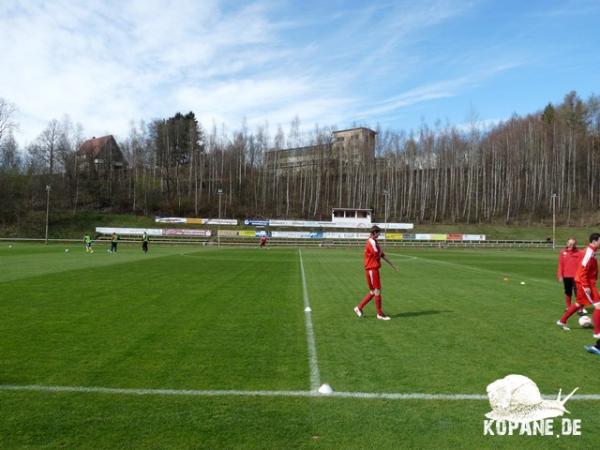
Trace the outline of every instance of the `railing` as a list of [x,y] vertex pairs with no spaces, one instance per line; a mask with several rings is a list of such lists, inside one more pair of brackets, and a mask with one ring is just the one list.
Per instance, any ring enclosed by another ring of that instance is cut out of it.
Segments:
[[[417,248],[552,248],[552,242],[544,240],[502,240],[468,241],[391,241],[381,240],[380,242],[384,248],[396,248],[400,247]],[[152,237],[149,244],[189,245],[235,247],[258,247],[260,241],[256,238],[222,237],[198,238],[190,237],[174,236],[172,237]],[[360,247],[364,246],[364,241],[359,239],[283,239],[271,238],[267,245],[271,247],[298,247],[329,248]],[[9,242],[45,242],[45,238],[0,238],[0,241]],[[83,243],[83,239],[54,238],[47,241],[54,243]],[[121,237],[118,243],[129,244],[141,244],[141,238]],[[110,243],[110,236],[99,236],[94,242],[101,243]]]
[[[380,243],[384,248],[441,248],[552,248],[552,242],[548,242],[544,240],[498,240],[476,241],[387,241],[381,240]],[[359,247],[364,246],[364,241],[356,239],[339,240],[333,239],[322,240],[316,239],[270,239],[267,246],[280,247],[303,247],[326,248]],[[258,240],[248,239],[244,240],[240,239],[227,239],[221,238],[220,243],[221,246],[250,246],[254,247],[259,245]]]

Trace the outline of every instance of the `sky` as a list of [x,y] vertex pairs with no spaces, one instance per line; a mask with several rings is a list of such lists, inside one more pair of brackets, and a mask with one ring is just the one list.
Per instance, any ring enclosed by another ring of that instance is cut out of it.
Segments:
[[575,89],[583,98],[600,93],[600,19],[600,0],[518,0],[321,1],[123,0],[0,0],[0,97],[16,105],[17,139],[22,146],[35,140],[52,118],[60,120],[66,115],[83,126],[84,137],[112,134],[125,140],[132,124],[193,111],[205,128],[223,124],[230,130],[267,124],[272,135],[280,124],[285,131],[297,115],[303,130],[313,129],[316,124],[343,129],[356,125],[406,131],[437,123],[464,126],[473,122],[485,127],[510,117],[540,111],[548,102],[559,103],[567,92]]

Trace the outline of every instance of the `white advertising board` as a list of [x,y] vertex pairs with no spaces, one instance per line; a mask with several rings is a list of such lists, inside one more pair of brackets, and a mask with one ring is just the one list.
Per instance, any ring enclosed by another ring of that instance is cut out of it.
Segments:
[[119,235],[129,235],[142,236],[145,231],[149,236],[161,236],[163,230],[161,229],[130,228],[110,227],[96,227],[96,232],[103,234],[111,234],[115,233]]

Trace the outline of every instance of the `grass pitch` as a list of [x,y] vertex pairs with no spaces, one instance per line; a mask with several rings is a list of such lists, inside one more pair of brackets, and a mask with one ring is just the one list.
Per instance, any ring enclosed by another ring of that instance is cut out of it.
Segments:
[[[382,272],[384,310],[393,318],[390,322],[377,321],[372,303],[359,320],[351,310],[366,292],[361,250],[301,250],[316,347],[316,358],[309,357],[299,251],[295,249],[229,249],[153,246],[145,256],[138,247],[120,245],[118,254],[108,254],[104,245],[88,256],[81,246],[49,246],[1,243],[0,250],[0,448],[151,448],[548,448],[596,448],[599,437],[599,400],[571,400],[567,405],[572,418],[582,419],[583,436],[483,436],[483,418],[490,409],[487,400],[448,400],[309,397],[311,369],[316,364],[321,382],[330,384],[336,392],[485,395],[486,385],[512,372],[533,378],[545,395],[580,387],[578,394],[600,394],[600,359],[584,352],[582,346],[593,342],[590,330],[580,329],[572,317],[570,334],[553,325],[564,309],[562,287],[555,279],[556,254],[546,250],[432,249],[390,250],[388,254],[400,268],[398,275],[385,267]],[[132,389],[119,392],[85,392],[86,387]],[[74,391],[49,392],[49,386],[72,387]],[[41,386],[32,390],[8,390],[8,386]],[[253,396],[253,392],[276,391],[284,395]]]

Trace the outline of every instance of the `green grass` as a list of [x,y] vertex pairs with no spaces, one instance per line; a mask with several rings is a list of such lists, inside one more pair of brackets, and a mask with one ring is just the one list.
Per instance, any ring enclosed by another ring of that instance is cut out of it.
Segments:
[[[118,254],[108,254],[101,244],[91,256],[79,246],[51,246],[0,243],[0,385],[80,386],[187,390],[306,391],[310,389],[310,369],[303,306],[303,292],[298,251],[151,246],[148,256],[136,246],[120,246]],[[389,323],[374,320],[374,305],[367,306],[365,319],[357,319],[351,309],[366,292],[360,250],[302,250],[321,379],[337,391],[408,393],[484,394],[488,383],[513,372],[531,377],[546,395],[579,387],[581,394],[600,394],[597,378],[600,360],[584,352],[581,346],[592,342],[590,330],[581,330],[572,318],[573,332],[565,333],[553,324],[563,311],[561,286],[554,279],[556,255],[546,250],[414,249],[389,251],[401,272],[382,269],[384,309],[393,318]],[[583,420],[582,437],[483,436],[483,418],[490,409],[487,401],[382,400],[346,398],[202,396],[168,396],[100,393],[0,391],[0,448],[108,448],[112,449],[247,448],[498,448],[596,448],[599,437],[597,412],[600,401],[569,401],[571,417]]]

